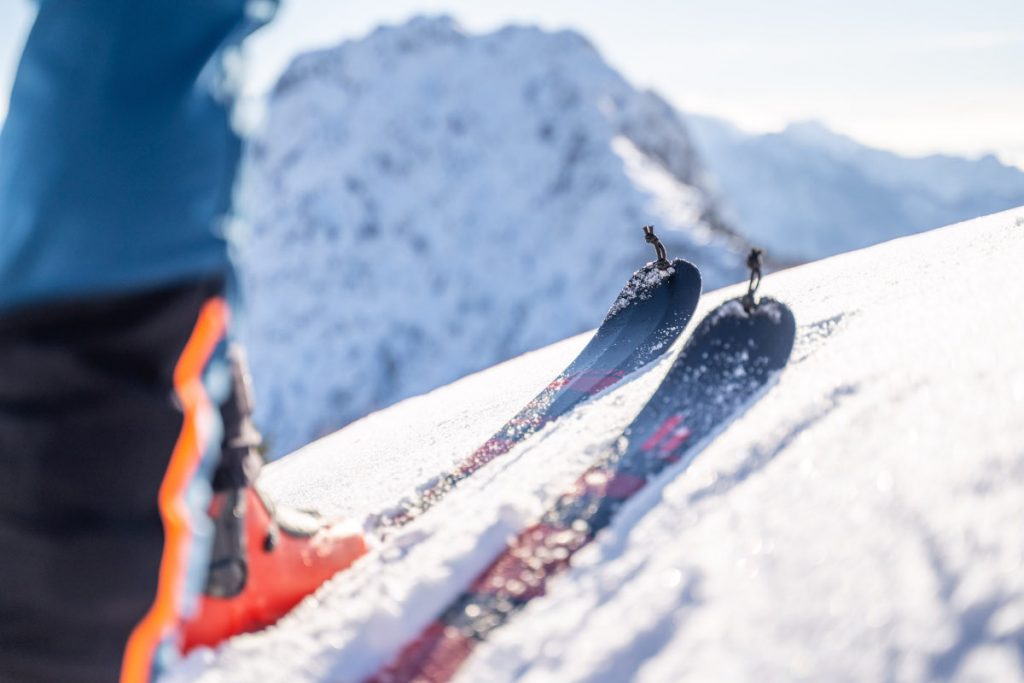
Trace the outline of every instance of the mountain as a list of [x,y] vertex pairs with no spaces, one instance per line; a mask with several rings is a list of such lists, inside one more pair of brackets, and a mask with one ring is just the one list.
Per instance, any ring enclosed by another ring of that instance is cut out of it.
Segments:
[[240,238],[241,281],[247,304],[246,336],[256,381],[257,415],[274,454],[282,454],[376,409],[524,352],[596,326],[630,273],[654,256],[639,228],[653,222],[673,255],[688,258],[701,267],[706,285],[720,285],[743,278],[742,241],[721,228],[703,181],[690,138],[678,113],[655,94],[637,90],[616,73],[580,34],[514,26],[484,35],[469,35],[448,18],[417,18],[404,25],[384,27],[362,39],[297,57],[269,95],[267,123],[247,157],[240,197],[250,228]]
[[1001,163],[992,154],[975,160],[943,155],[910,158],[866,146],[813,122],[793,123],[778,133],[748,134],[717,118],[690,114],[685,118],[701,157],[722,199],[724,216],[735,229],[780,260],[807,261],[1024,204],[1024,171]]
[[[1024,509],[1024,315],[1024,280],[1018,273],[1024,244],[1023,208],[774,273],[764,279],[762,291],[791,305],[799,327],[791,363],[756,404],[686,463],[673,465],[630,503],[549,589],[477,649],[456,680],[462,683],[643,683],[727,681],[1021,681],[1024,634],[1024,535],[1019,532]],[[588,402],[468,479],[435,507],[376,548],[376,552],[336,577],[274,628],[230,641],[216,651],[198,651],[172,672],[167,683],[346,683],[359,681],[389,659],[486,565],[489,558],[584,472],[603,445],[613,442],[669,368],[664,362]],[[266,468],[261,483],[279,500],[363,520],[470,453],[552,377],[586,342],[577,336],[378,412]],[[705,294],[694,320],[743,290],[738,286]]]

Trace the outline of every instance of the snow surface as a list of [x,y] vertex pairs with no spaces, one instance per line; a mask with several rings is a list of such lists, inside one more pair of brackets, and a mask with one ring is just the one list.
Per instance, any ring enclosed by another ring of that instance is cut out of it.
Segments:
[[[798,319],[798,341],[790,364],[766,396],[700,453],[686,472],[672,467],[624,507],[610,528],[574,558],[573,568],[469,659],[458,682],[866,681],[1024,681],[1024,293],[1024,207],[769,275],[760,290],[791,305]],[[442,502],[325,586],[275,627],[190,656],[169,677],[169,681],[356,682],[386,662],[474,576],[516,531],[528,523],[587,467],[598,446],[614,438],[640,408],[668,367],[664,361],[578,409],[469,479]],[[263,484],[282,500],[364,518],[471,451],[546,383],[586,342],[578,336],[377,413],[266,468]],[[695,320],[744,288],[738,285],[704,295]]]
[[401,26],[380,28],[366,38],[297,57],[269,97],[267,126],[248,155],[240,199],[252,231],[241,236],[240,262],[248,308],[247,344],[256,382],[257,418],[275,455],[283,454],[376,409],[594,326],[629,275],[654,255],[640,228],[653,222],[672,257],[685,257],[702,267],[705,282],[720,286],[741,277],[740,241],[718,228],[682,118],[658,96],[634,89],[577,33],[514,27],[483,35],[466,34],[448,18],[419,18]]
[[1024,170],[1002,164],[991,154],[976,160],[944,155],[910,158],[868,147],[813,122],[793,123],[780,132],[760,135],[747,134],[722,120],[688,113],[685,118],[696,147],[721,197],[724,217],[740,234],[766,248],[774,258],[796,262],[811,260],[1024,204]]

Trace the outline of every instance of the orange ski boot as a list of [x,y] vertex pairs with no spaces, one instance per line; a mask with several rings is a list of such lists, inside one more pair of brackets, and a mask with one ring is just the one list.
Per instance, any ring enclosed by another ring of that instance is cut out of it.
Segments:
[[254,483],[264,461],[258,449],[262,439],[252,422],[251,390],[244,355],[238,346],[229,350],[233,378],[230,397],[220,408],[225,431],[220,463],[212,481],[214,496],[209,512],[215,528],[208,579],[196,613],[181,625],[184,652],[199,646],[215,646],[233,635],[258,630],[274,623],[336,573],[345,569],[368,551],[362,531],[354,525],[325,520],[315,513],[277,507],[259,493]]
[[212,510],[217,529],[208,582],[196,614],[183,625],[183,650],[187,652],[198,646],[214,646],[234,635],[258,630],[274,623],[327,580],[367,552],[367,546],[360,529],[345,523],[326,524],[319,516],[304,511],[276,509],[252,487],[217,493]]

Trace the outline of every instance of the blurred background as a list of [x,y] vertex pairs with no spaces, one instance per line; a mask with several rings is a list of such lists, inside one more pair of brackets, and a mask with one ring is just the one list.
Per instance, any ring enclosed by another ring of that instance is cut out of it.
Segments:
[[[237,67],[242,92],[237,124],[251,136],[232,227],[248,309],[244,329],[253,365],[260,423],[278,455],[397,400],[430,390],[475,370],[596,326],[630,272],[652,257],[639,228],[653,222],[673,252],[701,266],[706,291],[744,278],[742,257],[749,245],[763,246],[776,269],[1024,204],[1024,5],[1017,0],[871,0],[827,6],[808,0],[779,2],[529,1],[507,6],[475,2],[284,0],[275,22],[251,38]],[[28,0],[0,0],[0,119],[34,10]]]

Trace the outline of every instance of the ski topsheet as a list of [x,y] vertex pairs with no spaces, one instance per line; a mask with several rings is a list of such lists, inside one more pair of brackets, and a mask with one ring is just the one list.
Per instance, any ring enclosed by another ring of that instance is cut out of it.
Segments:
[[404,525],[424,512],[461,481],[494,459],[504,454],[549,423],[564,415],[584,400],[616,384],[625,377],[653,361],[670,348],[692,317],[701,293],[701,280],[697,267],[677,258],[665,269],[652,262],[634,273],[613,304],[604,320],[587,345],[565,370],[486,442],[449,472],[421,488],[415,496],[404,501],[394,509],[375,515],[373,527],[383,532]]
[[795,335],[795,320],[787,306],[766,298],[748,314],[739,298],[717,307],[698,326],[655,393],[618,441],[608,447],[567,493],[561,495],[540,520],[520,533],[474,582],[391,663],[366,683],[445,682],[452,678],[477,645],[535,597],[544,595],[549,580],[569,567],[570,558],[610,524],[618,508],[670,465],[677,474],[715,434],[752,403],[789,359]]

